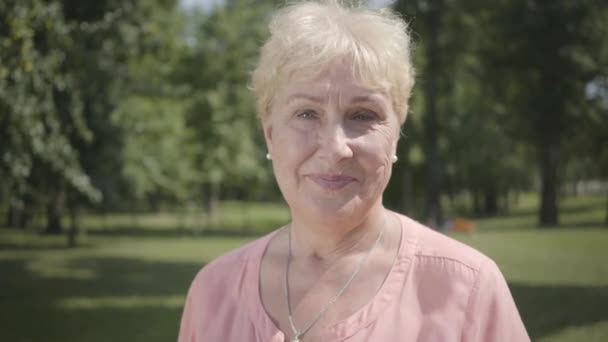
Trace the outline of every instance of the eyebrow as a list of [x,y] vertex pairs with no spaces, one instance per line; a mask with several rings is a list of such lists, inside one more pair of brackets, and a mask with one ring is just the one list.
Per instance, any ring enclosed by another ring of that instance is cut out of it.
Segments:
[[[300,99],[310,100],[311,101],[320,103],[324,101],[324,98],[306,94],[302,93],[296,93],[289,97],[289,98],[286,103]],[[350,101],[351,102],[378,102],[374,99],[373,95],[361,95],[353,97]]]
[[367,103],[372,104],[376,106],[378,106],[384,111],[389,110],[385,101],[379,99],[374,96],[376,94],[372,94],[368,95],[361,95],[353,97],[349,102],[354,104],[361,103]]
[[356,96],[352,98],[350,102],[355,102],[353,103],[362,102],[378,102],[376,99],[375,101],[372,95],[363,95],[361,96]]
[[324,102],[324,98],[322,97],[318,97],[302,93],[296,93],[289,97],[287,101],[288,104],[295,100],[301,99],[305,99],[314,102],[318,103],[322,103]]
[[[294,101],[301,99],[309,100],[309,101],[317,103],[323,103],[325,100],[325,98],[307,94],[305,93],[296,93],[291,95],[286,102],[287,105]],[[374,98],[374,93],[369,95],[363,95],[355,96],[349,100],[350,103],[365,103],[365,102],[369,103],[382,104],[378,100]]]

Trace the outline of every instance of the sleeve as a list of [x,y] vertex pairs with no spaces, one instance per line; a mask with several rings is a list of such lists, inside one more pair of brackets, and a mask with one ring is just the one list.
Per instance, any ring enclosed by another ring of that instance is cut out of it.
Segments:
[[195,342],[197,339],[196,322],[200,320],[200,311],[198,307],[199,299],[198,301],[199,294],[198,283],[199,275],[193,281],[189,288],[184,307],[181,320],[178,337],[178,342]]
[[469,297],[464,327],[461,342],[498,342],[502,341],[515,342],[526,342],[530,340],[507,284],[502,274],[494,262],[488,259],[482,266],[478,274],[477,279]]

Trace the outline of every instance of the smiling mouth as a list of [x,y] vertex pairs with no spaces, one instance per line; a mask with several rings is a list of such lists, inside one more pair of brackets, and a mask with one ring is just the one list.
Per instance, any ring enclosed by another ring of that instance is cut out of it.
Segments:
[[307,176],[314,182],[321,187],[327,190],[339,190],[344,188],[350,184],[356,182],[356,178],[347,176],[339,175],[315,174],[311,174]]

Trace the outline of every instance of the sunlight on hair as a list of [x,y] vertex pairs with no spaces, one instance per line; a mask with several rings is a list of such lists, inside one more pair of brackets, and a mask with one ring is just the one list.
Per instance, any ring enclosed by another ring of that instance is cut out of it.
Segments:
[[277,12],[270,22],[270,30],[271,36],[262,48],[259,64],[253,73],[252,86],[257,98],[258,115],[263,119],[269,114],[275,93],[294,77],[314,77],[324,72],[336,61],[349,63],[354,77],[365,86],[385,92],[391,98],[395,112],[401,124],[405,121],[408,109],[408,102],[414,82],[414,69],[411,62],[411,43],[406,22],[388,8],[373,10],[358,2],[347,2],[335,0],[308,1],[289,4]]

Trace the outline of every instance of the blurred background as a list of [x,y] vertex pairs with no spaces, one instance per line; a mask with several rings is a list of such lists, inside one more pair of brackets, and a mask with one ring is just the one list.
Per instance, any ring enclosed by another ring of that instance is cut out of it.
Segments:
[[[175,341],[185,294],[195,272],[212,258],[274,229],[290,219],[273,178],[248,83],[261,44],[266,37],[268,16],[279,0],[197,0],[0,0],[0,226],[0,337],[6,341]],[[608,9],[605,0],[460,0],[369,1],[371,7],[391,6],[411,24],[417,82],[392,178],[385,195],[385,205],[445,232],[493,257],[504,272],[533,341],[608,341]]]

